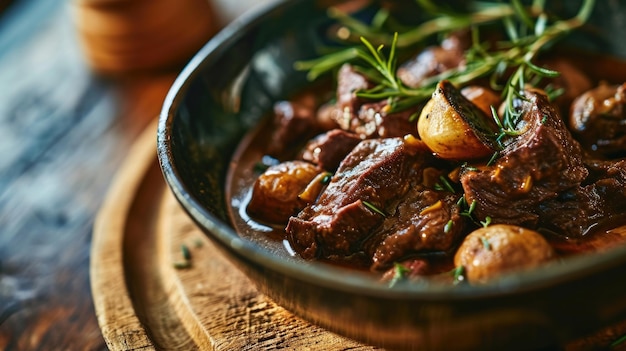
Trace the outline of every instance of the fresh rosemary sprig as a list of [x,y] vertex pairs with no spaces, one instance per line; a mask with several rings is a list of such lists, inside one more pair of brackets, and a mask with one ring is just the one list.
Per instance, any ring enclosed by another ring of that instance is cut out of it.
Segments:
[[[431,18],[418,25],[399,33],[397,43],[398,48],[405,48],[414,46],[435,35],[454,31],[472,26],[490,23],[503,19],[514,14],[514,7],[508,4],[496,3],[472,2],[469,7],[470,11],[466,13],[454,12],[439,6],[427,0],[417,0],[419,6],[431,15]],[[366,37],[375,45],[389,45],[393,39],[393,32],[386,30],[379,20],[375,25],[368,25],[331,6],[328,12],[329,17],[337,20],[342,26],[340,30],[342,39],[349,42],[359,43],[361,37]],[[388,17],[387,12],[384,16],[376,16],[375,18]]]
[[[479,25],[494,22],[513,14],[513,10],[510,5],[493,3],[485,5],[468,14],[454,14],[441,10],[430,19],[416,26],[400,32],[394,25],[394,30],[386,30],[381,22],[385,22],[389,15],[383,8],[374,18],[373,24],[368,25],[333,7],[329,8],[328,13],[329,17],[335,19],[341,24],[341,28],[337,31],[337,38],[344,42],[354,44],[342,50],[327,54],[317,59],[295,62],[295,69],[308,71],[308,79],[314,80],[344,63],[354,61],[362,56],[363,51],[360,46],[363,37],[374,46],[384,45],[389,46],[395,41],[394,46],[398,48],[410,48],[420,44],[435,35],[449,32],[469,27],[471,25]],[[427,1],[420,1],[423,7]],[[436,9],[435,5],[431,5],[431,10]]]
[[398,35],[395,33],[388,58],[386,58],[383,52],[384,46],[380,44],[376,49],[366,38],[361,38],[362,43],[367,49],[367,51],[358,51],[358,57],[368,64],[374,71],[357,67],[354,68],[372,81],[379,84],[372,89],[356,92],[357,96],[361,98],[373,100],[389,99],[390,110],[402,110],[425,100],[431,96],[433,89],[429,87],[415,89],[405,86],[396,74],[396,46]]
[[[506,137],[519,135],[522,131],[517,129],[521,112],[516,109],[515,101],[523,98],[523,92],[528,84],[536,84],[544,78],[555,78],[560,73],[536,65],[533,61],[542,50],[571,31],[583,25],[587,20],[595,4],[595,0],[584,0],[576,16],[568,20],[560,20],[550,24],[544,10],[545,0],[535,0],[529,8],[524,7],[520,0],[511,0],[510,4],[494,3],[468,14],[459,14],[441,10],[429,0],[417,0],[423,7],[434,14],[433,18],[410,30],[392,35],[375,30],[369,30],[368,26],[334,10],[329,13],[349,27],[351,32],[361,35],[360,40],[365,47],[354,47],[311,61],[298,63],[297,68],[309,70],[309,77],[313,79],[341,64],[359,59],[366,67],[355,64],[357,70],[377,84],[374,88],[356,93],[360,98],[376,100],[388,99],[390,111],[399,111],[415,105],[429,98],[438,82],[445,79],[458,86],[465,85],[481,77],[489,77],[493,88],[501,90],[505,107],[502,117],[492,108],[493,117],[499,128],[499,133],[493,137],[501,144]],[[396,53],[399,47],[414,45],[437,33],[444,33],[463,28],[472,28],[473,47],[466,53],[466,64],[426,79],[416,89],[405,86],[396,75],[397,57]],[[486,49],[480,39],[479,27],[486,23],[491,23],[500,19],[508,36],[508,41],[499,43],[499,48],[492,50]],[[384,54],[386,43],[388,47],[388,59]],[[509,72],[513,72],[509,77],[504,76]]]
[[[509,78],[503,90],[503,99],[505,103],[504,116],[500,117],[492,107],[492,115],[501,129],[497,139],[500,143],[505,136],[516,136],[522,132],[516,129],[521,116],[513,104],[516,99],[524,99],[523,92],[529,82],[538,81],[542,78],[553,78],[559,76],[559,72],[537,66],[532,62],[541,51],[547,46],[571,31],[583,25],[587,20],[595,4],[595,0],[585,0],[576,16],[568,20],[558,21],[547,27],[547,16],[543,10],[544,1],[535,1],[534,8],[541,11],[535,20],[531,13],[522,6],[519,0],[512,0],[517,16],[522,19],[517,27],[508,17],[504,22],[513,47],[506,52],[501,59],[508,67],[515,68],[514,72]],[[526,34],[529,29],[533,29],[533,34]]]

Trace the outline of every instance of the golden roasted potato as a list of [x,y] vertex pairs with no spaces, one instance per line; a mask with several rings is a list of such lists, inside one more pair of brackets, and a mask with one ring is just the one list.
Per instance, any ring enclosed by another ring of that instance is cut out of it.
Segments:
[[484,158],[493,154],[496,149],[495,144],[495,137],[497,133],[497,126],[491,117],[487,116],[483,111],[462,95],[460,91],[447,81],[442,81],[438,85],[432,97],[424,107],[418,120],[418,130],[419,136],[429,148],[433,152],[440,158],[452,160],[468,160]]
[[304,161],[295,160],[285,162],[269,167],[255,182],[252,193],[251,199],[247,207],[247,211],[249,215],[264,222],[278,224],[286,224],[290,217],[306,206],[306,201],[303,201],[299,196],[307,187],[312,180],[321,172],[315,165]]
[[553,248],[538,232],[514,225],[494,224],[474,231],[466,237],[455,254],[454,261],[456,267],[463,266],[465,271],[465,276],[470,283],[482,283],[506,273],[531,268],[552,260],[555,255]]

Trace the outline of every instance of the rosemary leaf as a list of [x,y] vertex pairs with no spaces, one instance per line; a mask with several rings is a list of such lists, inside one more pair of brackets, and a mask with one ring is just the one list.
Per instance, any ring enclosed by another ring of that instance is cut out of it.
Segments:
[[520,0],[512,0],[511,2],[516,15],[517,16],[521,19],[523,24],[524,24],[529,28],[533,28],[534,30],[535,25],[532,19],[530,14],[523,5]]
[[626,342],[626,334],[622,336],[614,341],[610,344],[610,348],[614,348]]
[[189,249],[186,244],[181,244],[181,250],[183,258],[185,261],[189,261],[191,258],[191,254]]
[[394,274],[390,282],[389,281],[389,286],[390,288],[394,286],[399,282],[406,279],[409,269],[403,265],[399,263],[394,263]]
[[461,283],[465,280],[464,273],[465,275],[465,267],[463,266],[456,266],[451,272],[451,273],[453,277],[453,282],[455,285]]
[[379,209],[374,205],[367,201],[362,201],[362,202],[367,208],[380,215],[384,217],[386,217],[386,215],[383,211]]
[[542,76],[552,78],[559,77],[560,73],[557,71],[552,70],[545,68],[537,66],[531,62],[526,60],[525,64],[534,72]]
[[315,80],[325,73],[330,71],[339,66],[347,62],[349,62],[359,57],[359,49],[355,48],[349,48],[329,54],[316,59],[305,61],[298,61],[294,63],[294,69],[302,71],[308,71],[307,78],[312,81]]
[[485,250],[490,251],[491,249],[491,245],[488,240],[484,237],[480,237],[481,242]]
[[491,224],[492,220],[490,216],[486,216],[484,221],[482,221],[480,222],[483,227],[487,227]]
[[454,221],[452,220],[450,220],[445,224],[444,229],[444,233],[448,233],[452,230],[454,223]]

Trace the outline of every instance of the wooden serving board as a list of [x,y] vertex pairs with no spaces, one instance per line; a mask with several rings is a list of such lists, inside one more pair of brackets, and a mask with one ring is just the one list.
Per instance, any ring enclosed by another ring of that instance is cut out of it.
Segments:
[[[184,212],[166,187],[156,157],[156,124],[152,124],[137,142],[116,177],[96,220],[91,255],[91,283],[97,317],[104,337],[110,350],[149,350],[153,349],[182,350],[332,350],[373,350],[377,349],[336,335],[297,318],[258,292],[250,281],[227,261]],[[186,260],[183,245],[189,254]]]
[[[106,343],[111,350],[292,350],[326,351],[343,350],[361,351],[378,349],[339,336],[299,319],[258,292],[250,281],[227,261],[184,212],[166,187],[156,157],[156,123],[153,123],[135,144],[117,175],[96,220],[92,245],[90,275],[96,315]],[[626,331],[626,323],[588,338],[584,338],[563,348],[568,351],[604,349]],[[625,350],[626,343],[612,349]]]

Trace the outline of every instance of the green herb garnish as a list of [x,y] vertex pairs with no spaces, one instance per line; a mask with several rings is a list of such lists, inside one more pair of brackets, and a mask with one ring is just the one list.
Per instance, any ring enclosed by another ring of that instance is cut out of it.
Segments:
[[386,214],[381,210],[371,203],[367,201],[362,201],[362,202],[367,208],[380,215],[384,217],[386,217]]
[[490,216],[486,216],[484,221],[480,221],[475,218],[474,213],[477,206],[476,200],[472,200],[471,204],[468,204],[467,199],[466,201],[465,195],[462,195],[457,202],[457,206],[459,207],[460,211],[460,215],[469,219],[475,224],[480,226],[485,227],[489,226],[492,222],[492,218]]
[[393,287],[394,286],[399,282],[406,279],[408,274],[410,270],[406,267],[403,265],[399,263],[394,263],[394,274],[390,282],[389,283],[389,287]]
[[619,338],[614,341],[610,344],[610,348],[614,348],[626,342],[626,334],[624,335],[623,335]]
[[187,245],[183,244],[181,244],[181,249],[182,255],[184,260],[189,261],[191,258],[191,254]]
[[492,220],[490,216],[486,216],[484,221],[480,221],[480,222],[483,227],[487,227],[491,224]]
[[186,269],[191,267],[191,262],[189,261],[181,261],[179,262],[175,262],[173,265],[174,268],[177,269]]
[[468,205],[467,201],[463,195],[457,204],[459,204],[460,202],[461,211],[460,215],[471,219],[474,220],[473,213],[475,209],[477,204],[476,200],[472,200],[471,204]]
[[322,184],[325,185],[329,184],[332,178],[333,174],[329,172],[326,172],[322,178],[321,181]]
[[454,188],[450,182],[446,177],[442,176],[439,177],[441,184],[436,182],[435,186],[434,184],[435,190],[443,191],[447,191],[452,193],[456,192]]
[[452,230],[454,223],[454,221],[453,220],[449,220],[444,226],[444,233],[448,233]]
[[481,243],[482,243],[485,250],[490,251],[491,249],[491,245],[488,240],[484,237],[480,237]]
[[[334,9],[329,10],[329,15],[339,20],[347,34],[341,37],[354,44],[344,50],[324,56],[316,60],[296,63],[296,69],[309,70],[309,76],[312,80],[346,62],[354,62],[355,67],[377,85],[372,89],[356,92],[360,98],[378,100],[388,99],[392,111],[402,110],[415,105],[429,98],[438,82],[445,79],[456,85],[464,85],[482,77],[488,77],[494,89],[501,90],[505,106],[503,116],[493,115],[499,127],[499,133],[493,137],[501,144],[507,137],[519,135],[522,131],[518,130],[521,114],[515,101],[524,98],[524,91],[527,85],[536,85],[544,78],[554,78],[560,73],[536,65],[533,61],[541,51],[571,31],[580,27],[586,22],[595,4],[595,0],[584,0],[576,16],[567,20],[560,20],[550,23],[548,14],[544,10],[545,0],[537,0],[528,8],[524,7],[520,0],[513,0],[508,4],[498,3],[488,4],[475,2],[473,10],[467,14],[458,13],[427,0],[417,1],[432,17],[423,23],[401,33],[396,32],[392,35],[382,30],[380,21],[374,26],[370,26]],[[447,33],[467,27],[472,30],[473,45],[466,55],[466,64],[425,80],[416,88],[407,87],[396,76],[397,52],[400,48],[407,48],[423,42],[435,34]],[[494,23],[500,21],[509,38],[493,48],[486,48],[479,35],[481,26]],[[365,48],[356,44],[356,37]],[[388,46],[388,57],[383,53]],[[509,77],[504,76],[509,72],[513,72]]]
[[464,278],[465,270],[464,266],[457,266],[459,267],[455,267],[451,272],[451,273],[453,277],[453,282],[455,285],[461,283],[465,281],[465,276]]
[[494,165],[492,164],[498,159],[500,155],[500,151],[495,151],[487,163],[487,167],[488,166]]
[[191,254],[187,245],[183,244],[182,243],[180,247],[181,249],[181,253],[183,260],[181,261],[175,262],[173,265],[175,269],[186,269],[191,267]]

